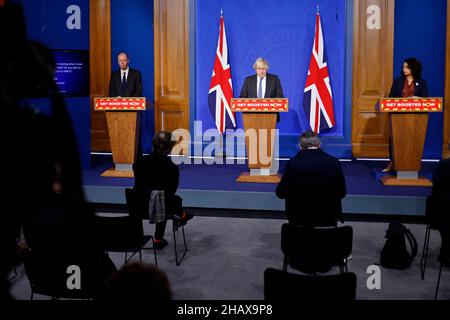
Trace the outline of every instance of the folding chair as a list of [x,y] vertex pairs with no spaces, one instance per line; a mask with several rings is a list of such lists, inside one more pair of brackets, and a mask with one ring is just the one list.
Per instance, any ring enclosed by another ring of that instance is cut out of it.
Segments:
[[[149,210],[150,192],[148,192],[137,190],[128,187],[125,191],[126,201],[128,209],[130,216],[137,217],[143,220],[149,220]],[[185,236],[184,225],[180,223],[179,218],[174,217],[174,215],[170,213],[166,213],[167,217],[168,218],[172,219],[172,228],[174,244],[175,256],[175,261],[177,266],[180,265],[188,250]],[[178,251],[176,235],[180,228],[181,229],[184,249],[180,256]]]
[[[30,250],[23,256],[23,260],[26,274],[30,283],[31,291],[30,300],[33,300],[35,294],[50,296],[52,300],[58,300],[59,298],[78,299],[93,299],[97,296],[89,285],[85,285],[86,276],[81,277],[82,284],[80,289],[76,289],[70,290],[67,285],[67,280],[69,276],[67,273],[67,267],[72,264],[78,265],[77,263],[69,260],[64,256],[58,255],[58,252],[47,252],[43,253],[35,250]],[[85,270],[83,266],[81,270]]]
[[[104,249],[108,252],[125,252],[125,258],[124,263],[126,263],[137,253],[139,253],[139,261],[142,262],[142,250],[153,250],[155,265],[157,266],[157,260],[156,251],[154,247],[154,238],[150,235],[144,235],[142,221],[135,217],[127,215],[125,216],[109,216],[96,214],[95,219],[100,241]],[[144,247],[149,242],[153,243],[151,247]],[[128,257],[128,252],[132,252],[132,256]]]
[[297,304],[302,300],[328,300],[332,301],[339,300],[355,300],[356,294],[356,275],[353,273],[345,273],[334,275],[305,275],[295,274],[270,268],[267,268],[264,273],[264,296],[265,300],[286,300],[290,301],[295,300]]
[[284,254],[283,267],[283,271],[287,271],[287,266],[292,262],[312,271],[311,273],[318,273],[313,270],[319,270],[328,267],[338,266],[341,273],[348,272],[347,264],[348,258],[352,251],[352,246],[353,230],[351,226],[324,228],[301,227],[293,224],[286,223],[282,225],[281,238],[281,249]]
[[448,217],[446,217],[446,211],[450,206],[450,201],[447,199],[430,195],[426,198],[426,227],[424,240],[421,260],[420,261],[421,277],[423,281],[425,274],[426,270],[427,260],[431,230],[437,230],[442,223],[450,223]]

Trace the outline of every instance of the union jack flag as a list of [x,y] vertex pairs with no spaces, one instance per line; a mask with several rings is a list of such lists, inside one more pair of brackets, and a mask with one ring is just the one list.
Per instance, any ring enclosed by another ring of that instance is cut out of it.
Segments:
[[304,97],[303,106],[308,118],[311,129],[316,133],[326,131],[332,128],[335,124],[333,105],[332,93],[327,63],[327,59],[324,47],[322,29],[319,12],[317,12],[316,17],[314,42],[304,92]]
[[233,92],[231,76],[231,68],[228,59],[228,50],[223,16],[221,12],[220,23],[220,29],[219,36],[211,82],[209,88],[208,103],[214,119],[217,129],[222,135],[226,129],[236,127],[236,122],[234,113],[231,110],[231,99],[233,96]]

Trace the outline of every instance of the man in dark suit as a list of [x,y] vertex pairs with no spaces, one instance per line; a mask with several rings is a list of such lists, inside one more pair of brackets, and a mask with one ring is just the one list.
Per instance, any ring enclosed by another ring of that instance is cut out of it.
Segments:
[[341,199],[345,197],[346,193],[346,187],[341,165],[338,159],[324,152],[320,147],[320,139],[316,133],[309,130],[300,136],[299,143],[302,150],[298,152],[296,156],[287,162],[284,173],[281,180],[276,189],[276,195],[282,199],[286,199],[286,214],[289,222],[304,226],[331,226],[336,225],[342,214]]
[[437,167],[433,173],[433,179],[432,196],[437,200],[439,217],[438,229],[441,235],[442,242],[440,251],[439,260],[447,266],[450,266],[450,219],[447,214],[450,203],[450,158],[440,160]]
[[[253,66],[256,72],[256,74],[246,78],[241,89],[240,98],[282,98],[284,97],[280,80],[279,80],[278,76],[271,74],[267,73],[269,66],[268,62],[263,58],[259,57],[255,62]],[[277,122],[279,122],[279,115],[277,112]]]
[[120,69],[111,73],[109,87],[109,97],[142,97],[143,93],[142,88],[142,77],[140,71],[128,67],[129,61],[128,56],[126,52],[122,52],[118,54],[118,64]]

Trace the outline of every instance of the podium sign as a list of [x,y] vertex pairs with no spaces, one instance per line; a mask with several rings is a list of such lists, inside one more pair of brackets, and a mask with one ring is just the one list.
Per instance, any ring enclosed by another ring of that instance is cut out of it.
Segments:
[[113,159],[115,167],[104,172],[101,176],[114,177],[134,177],[132,166],[136,159],[139,139],[138,140],[140,112],[146,110],[146,101],[145,97],[99,97],[94,99],[94,109],[97,111],[106,111],[106,116],[109,135]]
[[382,98],[380,101],[380,112],[390,112],[390,123],[392,144],[393,168],[397,172],[396,176],[390,175],[384,176],[380,179],[385,185],[396,186],[431,186],[432,182],[428,179],[423,177],[419,177],[419,172],[421,167],[421,163],[427,128],[429,112],[442,112],[443,105],[442,98]]
[[121,98],[113,97],[115,98],[107,97],[102,97],[98,98],[95,98],[94,103],[94,109],[100,111],[141,111],[146,110],[146,101],[145,97],[131,98]]
[[442,98],[384,98],[380,100],[380,111],[385,112],[442,112],[442,104],[443,106]]
[[244,172],[237,178],[236,182],[278,183],[280,180],[280,175],[273,170],[274,147],[277,112],[288,112],[288,99],[284,98],[269,98],[265,99],[245,98],[233,98],[231,101],[231,110],[234,112],[242,112],[244,125],[246,149],[250,172]]
[[288,112],[288,98],[259,99],[247,98],[233,98],[231,101],[231,110],[234,112]]

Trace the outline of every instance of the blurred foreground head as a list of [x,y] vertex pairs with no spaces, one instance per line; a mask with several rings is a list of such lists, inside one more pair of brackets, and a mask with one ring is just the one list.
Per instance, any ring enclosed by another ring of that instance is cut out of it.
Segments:
[[120,301],[144,301],[147,303],[157,303],[157,301],[170,301],[172,294],[167,276],[159,269],[152,265],[137,263],[130,263],[132,264],[125,265],[110,278],[107,282],[106,294],[104,295],[105,300]]

